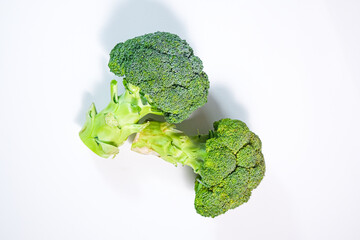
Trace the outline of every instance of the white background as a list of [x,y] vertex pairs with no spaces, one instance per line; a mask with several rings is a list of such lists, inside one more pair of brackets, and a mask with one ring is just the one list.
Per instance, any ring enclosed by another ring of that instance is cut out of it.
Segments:
[[[360,239],[360,232],[357,228],[360,221],[360,153],[360,26],[360,2],[335,0],[271,1],[121,0],[84,1],[0,0],[0,239],[157,239],[207,239]],[[77,135],[85,119],[85,114],[92,101],[100,111],[109,101],[109,81],[115,77],[107,69],[108,53],[117,42],[157,30],[173,32],[186,39],[203,62],[211,83],[208,104],[179,126],[186,133],[206,132],[215,120],[225,117],[242,119],[262,139],[267,171],[263,181],[253,194],[249,202],[214,219],[202,217],[195,212],[193,183],[194,177],[190,168],[174,166],[153,156],[143,156],[130,151],[129,143],[125,143],[116,159],[102,159],[87,149]]]

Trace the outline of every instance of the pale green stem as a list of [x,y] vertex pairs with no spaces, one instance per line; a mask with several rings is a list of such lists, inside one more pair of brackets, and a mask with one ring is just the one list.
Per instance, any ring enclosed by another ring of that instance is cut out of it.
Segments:
[[139,120],[148,114],[162,115],[162,112],[152,107],[146,98],[140,94],[140,89],[130,84],[127,84],[125,93],[119,96],[117,94],[117,81],[113,80],[110,85],[111,93],[111,100],[107,107],[97,114],[95,107],[96,105],[92,104],[88,113],[86,122],[79,134],[82,141],[95,153],[102,157],[109,157],[109,156],[118,154],[118,147],[124,143],[131,134],[139,132],[147,126],[147,123],[143,124],[138,124]]
[[201,135],[190,137],[176,129],[174,125],[164,122],[149,121],[147,127],[140,132],[137,133],[132,145],[132,150],[144,154],[154,154],[175,165],[180,164],[192,167],[196,173],[198,173],[206,155],[205,143],[208,138],[208,135]]

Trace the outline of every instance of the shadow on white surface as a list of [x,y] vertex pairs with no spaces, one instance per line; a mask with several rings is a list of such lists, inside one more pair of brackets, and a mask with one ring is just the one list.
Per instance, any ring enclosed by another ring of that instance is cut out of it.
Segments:
[[146,0],[129,0],[126,2],[120,4],[118,8],[114,9],[113,13],[110,17],[107,24],[104,28],[104,30],[101,36],[101,41],[103,44],[106,52],[110,52],[113,47],[118,43],[134,37],[153,32],[160,31],[168,31],[176,34],[186,39],[186,32],[181,22],[176,17],[175,13],[164,5],[156,1]]
[[232,94],[226,87],[220,85],[212,86],[212,84],[209,90],[208,101],[205,105],[197,110],[192,114],[190,118],[177,125],[178,128],[184,132],[189,135],[204,134],[208,133],[208,131],[213,129],[213,124],[214,122],[224,118],[234,118],[239,119],[247,123],[248,121],[248,115],[244,107],[237,103]]

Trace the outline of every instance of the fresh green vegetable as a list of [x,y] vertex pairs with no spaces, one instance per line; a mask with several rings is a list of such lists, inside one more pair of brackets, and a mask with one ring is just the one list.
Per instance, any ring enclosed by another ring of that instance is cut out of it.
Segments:
[[239,120],[223,119],[214,123],[214,130],[205,135],[192,136],[188,136],[176,129],[174,125],[164,122],[160,122],[150,121],[146,127],[139,132],[137,134],[132,145],[132,150],[144,154],[154,154],[175,165],[179,164],[191,166],[198,175],[195,185],[195,206],[196,210],[200,215],[208,217],[215,217],[248,201],[251,195],[251,191],[257,187],[263,178],[265,171],[265,165],[263,155],[261,152],[261,142],[257,135],[250,131],[244,122]]
[[[209,85],[208,77],[203,71],[203,66],[201,60],[193,54],[193,51],[187,43],[176,35],[164,32],[157,32],[137,37],[116,45],[111,52],[108,66],[113,73],[123,78],[125,92],[118,97],[116,80],[111,81],[111,100],[108,106],[98,114],[93,103],[88,113],[86,122],[79,134],[82,141],[94,152],[102,157],[114,156],[119,152],[118,148],[132,133],[137,133],[132,145],[132,150],[145,154],[154,154],[175,165],[179,164],[191,166],[198,175],[195,182],[195,208],[200,215],[208,217],[215,217],[248,201],[252,190],[258,186],[265,173],[265,164],[261,149],[261,141],[242,121],[230,119],[223,119],[214,123],[214,130],[210,130],[209,134],[193,136],[188,136],[174,127],[173,123],[178,123],[188,118],[192,112],[206,103]],[[142,124],[137,123],[148,114],[162,115],[167,122],[148,121]]]
[[193,51],[187,43],[176,35],[164,32],[158,32],[137,37],[116,45],[110,54],[109,68],[117,75],[124,77],[123,83],[126,91],[118,97],[117,90],[117,83],[114,79],[111,83],[111,101],[105,109],[97,113],[93,103],[88,113],[86,122],[79,135],[82,141],[94,152],[103,158],[118,154],[118,147],[132,134],[142,130],[147,124],[138,124],[139,120],[149,114],[163,115],[167,122],[176,123],[183,121],[195,110],[206,103],[209,85],[207,75],[202,71],[203,67],[201,60],[193,55]]
[[156,32],[134,38],[118,44],[113,49],[110,54],[110,60],[108,65],[111,71],[118,76],[125,76],[127,82],[140,88],[140,93],[150,99],[151,105],[163,112],[166,121],[170,123],[178,123],[188,118],[192,112],[206,103],[209,85],[208,77],[203,70],[202,60],[194,55],[192,49],[185,40],[180,39],[177,35],[165,32]]

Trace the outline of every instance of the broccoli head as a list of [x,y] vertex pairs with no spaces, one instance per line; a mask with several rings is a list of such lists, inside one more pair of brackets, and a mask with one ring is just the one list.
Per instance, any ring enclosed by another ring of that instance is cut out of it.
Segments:
[[263,156],[261,152],[261,142],[257,135],[250,131],[244,122],[239,120],[227,119],[223,119],[214,123],[214,130],[209,132],[209,134],[189,137],[182,132],[178,130],[171,124],[150,121],[145,128],[138,132],[132,145],[132,150],[138,152],[145,154],[153,153],[167,161],[176,165],[181,164],[191,166],[198,175],[195,184],[195,206],[196,210],[200,215],[208,217],[215,217],[241,205],[249,200],[252,190],[258,186],[262,179],[265,173],[265,164]]
[[193,50],[186,41],[181,39],[177,35],[165,32],[155,32],[130,39],[122,43],[118,43],[112,50],[110,54],[109,68],[117,76],[125,77],[126,81],[131,84],[140,88],[140,93],[149,98],[152,106],[163,112],[166,121],[172,123],[178,123],[188,118],[192,112],[206,103],[209,85],[208,77],[203,70],[202,60],[193,54]]
[[126,91],[118,97],[117,90],[117,81],[113,80],[111,84],[111,101],[105,109],[98,113],[92,103],[85,124],[79,135],[82,141],[94,152],[100,156],[107,157],[118,154],[118,148],[130,135],[139,131],[144,128],[147,124],[138,124],[139,120],[148,114],[164,115],[166,122],[177,123],[183,121],[195,110],[204,104],[207,100],[209,82],[206,74],[202,71],[203,67],[200,59],[193,55],[193,51],[187,43],[176,35],[164,32],[156,32],[131,39],[123,43],[117,44],[111,52],[109,66],[114,73],[119,76],[125,76],[123,83]]

